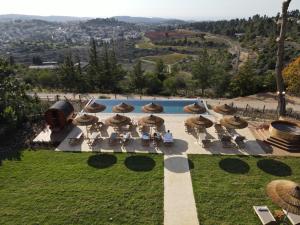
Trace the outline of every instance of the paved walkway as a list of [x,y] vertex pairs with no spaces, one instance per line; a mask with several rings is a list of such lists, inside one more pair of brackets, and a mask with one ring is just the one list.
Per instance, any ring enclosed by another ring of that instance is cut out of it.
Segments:
[[188,159],[186,154],[178,155],[167,155],[167,153],[164,157],[164,225],[199,225],[197,214],[196,204],[195,203],[190,172],[189,169]]

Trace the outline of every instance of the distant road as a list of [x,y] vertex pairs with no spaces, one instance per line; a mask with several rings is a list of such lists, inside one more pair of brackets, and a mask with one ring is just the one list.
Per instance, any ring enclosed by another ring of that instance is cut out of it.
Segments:
[[[221,99],[201,98],[206,102],[211,105],[225,104],[225,103],[229,104],[234,103],[234,105],[240,108],[245,108],[247,104],[251,107],[259,109],[263,109],[265,105],[266,109],[277,110],[277,102],[275,94],[271,93],[266,93],[264,94],[259,94],[246,97],[241,97],[233,99]],[[166,99],[166,97],[154,96],[156,97],[150,96],[128,95],[119,95],[109,94],[94,93],[90,94],[81,94],[80,96],[82,100],[88,100],[92,98],[96,98],[97,99],[104,96],[108,98],[115,99],[115,98],[120,99],[141,99],[139,98],[146,99]],[[79,100],[79,94],[67,93],[36,93],[42,100],[47,100],[48,97],[51,101],[55,99],[58,94],[61,100],[66,98],[72,100]],[[294,97],[288,97],[287,99],[288,105],[287,103],[287,108],[291,108],[295,111],[300,112],[300,98]],[[170,99],[175,98],[181,98],[179,97],[170,97]],[[29,95],[34,95],[34,93],[29,93]]]

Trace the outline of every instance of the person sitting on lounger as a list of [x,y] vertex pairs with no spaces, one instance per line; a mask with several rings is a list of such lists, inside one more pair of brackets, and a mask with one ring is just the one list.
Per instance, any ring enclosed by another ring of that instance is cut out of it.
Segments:
[[169,129],[166,134],[165,132],[165,135],[163,136],[163,140],[165,144],[172,143],[173,143],[173,137],[172,133],[170,133]]

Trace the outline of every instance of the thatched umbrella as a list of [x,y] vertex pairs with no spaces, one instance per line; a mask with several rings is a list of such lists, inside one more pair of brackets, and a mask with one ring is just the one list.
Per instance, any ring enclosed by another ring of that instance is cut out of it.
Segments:
[[117,105],[112,108],[112,111],[115,113],[129,113],[133,111],[134,111],[134,107],[131,105],[124,103],[120,103],[122,104]]
[[218,105],[213,107],[213,110],[217,113],[224,115],[231,115],[235,114],[237,110],[233,107],[227,104],[223,104],[225,105]]
[[164,120],[161,118],[157,116],[151,115],[149,116],[147,116],[142,118],[137,122],[141,125],[144,126],[155,127],[159,127],[163,125],[164,124]]
[[210,120],[200,115],[201,116],[193,117],[192,117],[186,120],[186,124],[192,127],[197,128],[198,128],[198,129],[203,127],[208,128],[212,126],[213,126],[213,122]]
[[221,125],[227,128],[232,129],[243,129],[247,127],[248,126],[248,122],[241,118],[237,116],[226,116],[220,120]]
[[268,184],[266,190],[267,194],[272,200],[272,201],[280,207],[287,211],[287,212],[286,216],[284,220],[285,220],[289,212],[298,215],[300,215],[300,185],[294,182],[286,180],[275,180]]
[[145,113],[162,113],[163,111],[163,107],[160,105],[153,103],[149,103],[151,104],[148,104],[142,107],[142,111]]
[[91,103],[93,104],[90,104],[84,108],[84,111],[88,113],[96,113],[94,114],[104,111],[106,108],[106,106],[101,104],[99,104],[95,102]]
[[184,107],[184,111],[188,113],[198,114],[202,114],[206,112],[206,108],[202,106],[201,106],[197,103],[193,103],[195,104],[188,105]]
[[105,123],[110,126],[115,127],[120,127],[128,125],[131,123],[131,119],[128,117],[122,115],[116,114],[116,115],[105,120]]
[[74,119],[73,123],[78,126],[86,126],[87,136],[88,138],[88,133],[87,126],[92,125],[98,122],[98,117],[90,115],[84,114]]

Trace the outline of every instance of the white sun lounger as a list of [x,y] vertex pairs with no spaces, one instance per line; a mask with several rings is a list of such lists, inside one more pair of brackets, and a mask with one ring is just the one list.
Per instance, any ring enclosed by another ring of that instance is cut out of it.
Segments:
[[287,215],[287,217],[291,223],[293,225],[300,225],[300,215],[298,215],[291,213],[287,213],[287,211],[285,210],[282,211]]
[[253,208],[255,212],[258,216],[260,220],[263,225],[276,225],[277,223],[274,217],[270,211],[267,206],[253,206]]

